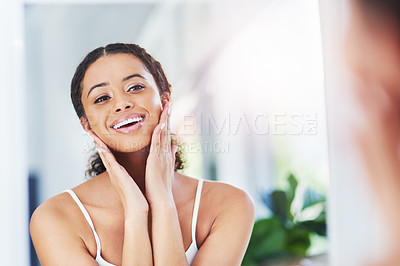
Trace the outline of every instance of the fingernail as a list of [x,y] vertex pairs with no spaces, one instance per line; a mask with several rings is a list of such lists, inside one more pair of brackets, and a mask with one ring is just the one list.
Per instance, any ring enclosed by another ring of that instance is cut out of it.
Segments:
[[165,127],[165,123],[162,123],[161,126],[161,130]]
[[102,153],[102,151],[98,148],[96,146],[96,149],[98,153]]

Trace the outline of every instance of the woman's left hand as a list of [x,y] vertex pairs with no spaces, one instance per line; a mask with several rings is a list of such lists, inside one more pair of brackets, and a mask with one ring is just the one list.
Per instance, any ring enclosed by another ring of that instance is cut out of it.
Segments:
[[164,203],[173,200],[172,190],[174,175],[175,155],[177,148],[176,146],[171,146],[170,125],[169,121],[171,108],[170,102],[168,102],[160,115],[159,123],[154,130],[151,141],[150,152],[147,160],[145,173],[146,197],[150,205],[154,204],[156,202],[160,202]]

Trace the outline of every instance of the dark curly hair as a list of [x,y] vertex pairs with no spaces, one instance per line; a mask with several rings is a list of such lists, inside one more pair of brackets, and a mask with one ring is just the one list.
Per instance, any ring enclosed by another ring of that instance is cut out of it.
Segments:
[[[160,94],[166,93],[171,94],[171,87],[163,70],[161,64],[157,61],[141,47],[135,44],[117,43],[113,43],[106,46],[97,48],[90,52],[78,66],[72,79],[71,84],[71,97],[74,108],[79,118],[86,117],[85,111],[81,101],[82,91],[82,83],[86,72],[90,65],[103,56],[115,54],[127,54],[135,56],[142,61],[145,67],[152,75],[155,81]],[[98,153],[94,152],[89,159],[89,167],[85,174],[89,177],[92,177],[102,173],[102,172],[107,171]],[[184,168],[183,152],[181,147],[173,134],[172,139],[172,144],[179,146],[175,156],[175,170],[179,170]]]

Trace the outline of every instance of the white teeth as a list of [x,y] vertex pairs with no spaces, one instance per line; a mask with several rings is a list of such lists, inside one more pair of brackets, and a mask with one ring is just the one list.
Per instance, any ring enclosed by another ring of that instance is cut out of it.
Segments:
[[112,127],[115,129],[117,129],[127,124],[135,122],[139,122],[139,121],[143,120],[143,117],[138,117],[134,118],[131,118],[123,121],[119,123]]

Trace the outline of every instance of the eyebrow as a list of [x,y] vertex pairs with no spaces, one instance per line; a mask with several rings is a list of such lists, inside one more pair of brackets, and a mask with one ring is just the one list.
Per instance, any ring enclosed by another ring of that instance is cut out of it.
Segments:
[[91,87],[87,95],[87,97],[88,97],[92,90],[98,87],[103,87],[109,85],[109,83],[108,82],[104,82],[99,84],[92,86],[94,87]]
[[124,80],[122,80],[123,82],[128,80],[134,77],[139,77],[146,80],[142,75],[138,74],[132,74],[134,75],[130,75],[122,79]]
[[[99,87],[103,87],[109,85],[109,83],[107,82],[102,82],[102,83],[92,86],[89,91],[87,95],[87,97],[88,97],[92,90]],[[134,74],[130,75],[122,79],[123,83],[124,82],[134,77],[139,77],[146,80],[142,75],[138,74]]]

